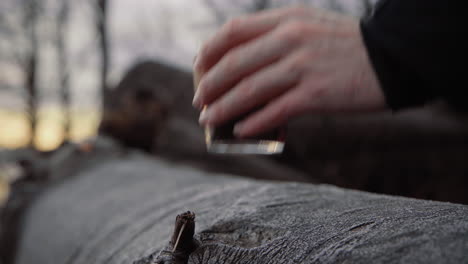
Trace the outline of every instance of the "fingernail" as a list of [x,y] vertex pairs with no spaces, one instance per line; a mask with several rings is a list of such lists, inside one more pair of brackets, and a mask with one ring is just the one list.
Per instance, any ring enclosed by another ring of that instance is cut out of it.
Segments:
[[238,137],[242,136],[241,135],[242,128],[242,124],[237,124],[234,126],[233,133],[234,135]]
[[203,110],[200,115],[199,118],[199,123],[202,124],[206,124],[207,120],[208,121],[210,114],[209,110]]
[[195,65],[197,59],[197,55],[196,54],[193,58],[192,64]]
[[192,105],[196,108],[200,109],[201,107],[200,98],[199,98],[200,96],[197,88],[197,92],[196,90],[192,103]]

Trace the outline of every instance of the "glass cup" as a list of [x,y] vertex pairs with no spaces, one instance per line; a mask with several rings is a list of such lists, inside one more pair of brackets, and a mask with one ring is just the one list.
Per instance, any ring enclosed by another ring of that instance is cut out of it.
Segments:
[[271,155],[280,154],[283,152],[285,141],[285,129],[283,128],[274,129],[268,132],[253,137],[245,138],[236,138],[233,133],[233,131],[235,124],[253,112],[249,113],[230,121],[216,127],[205,126],[205,140],[208,152],[222,154],[252,154]]
[[[227,122],[217,127],[205,126],[205,140],[208,153],[229,154],[253,154],[270,155],[281,154],[283,151],[285,143],[286,129],[284,128],[275,129],[271,131],[249,138],[236,138],[233,133],[234,125],[254,111],[251,112],[235,119]],[[195,89],[197,88],[202,74],[202,72],[194,71],[193,80]],[[201,111],[205,111],[206,107]]]

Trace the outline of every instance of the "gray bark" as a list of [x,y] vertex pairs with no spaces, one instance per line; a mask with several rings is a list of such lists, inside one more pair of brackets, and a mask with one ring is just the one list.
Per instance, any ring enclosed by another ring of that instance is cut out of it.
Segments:
[[[468,206],[395,197],[348,190],[326,185],[256,181],[223,174],[207,173],[179,163],[135,153],[123,154],[114,147],[107,146],[101,150],[97,145],[94,154],[90,152],[80,167],[82,171],[74,171],[74,176],[54,186],[34,203],[26,215],[17,258],[18,264],[39,263],[131,263],[157,253],[168,244],[174,227],[174,219],[177,214],[189,210],[196,213],[196,238],[202,243],[189,257],[188,263],[432,263],[461,263],[468,260]],[[61,166],[62,170],[71,167],[65,162]]]

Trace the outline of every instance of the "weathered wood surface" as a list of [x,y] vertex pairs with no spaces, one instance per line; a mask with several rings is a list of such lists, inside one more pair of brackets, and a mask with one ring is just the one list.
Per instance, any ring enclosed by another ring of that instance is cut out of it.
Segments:
[[72,177],[57,184],[39,198],[27,213],[24,222],[17,258],[18,264],[41,263],[100,263],[131,263],[161,250],[168,242],[171,236],[175,215],[188,210],[196,212],[196,236],[203,244],[190,255],[188,263],[414,263],[461,263],[468,260],[468,206],[379,195],[342,189],[327,185],[258,181],[202,171],[179,163],[136,153],[117,153],[114,148],[105,156],[105,150],[97,150],[100,154],[95,156],[91,153],[87,159],[95,165],[82,164],[83,169]]

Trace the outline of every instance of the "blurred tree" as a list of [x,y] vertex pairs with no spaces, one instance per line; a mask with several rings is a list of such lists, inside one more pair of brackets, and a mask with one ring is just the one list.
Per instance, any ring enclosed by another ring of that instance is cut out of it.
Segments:
[[[270,0],[257,0],[247,1],[247,4],[243,3],[238,3],[232,4],[224,1],[208,0],[204,0],[205,5],[212,10],[217,24],[221,25],[225,23],[229,17],[230,13],[234,7],[234,9],[240,9],[242,13],[252,13],[256,12],[270,8]],[[233,4],[234,6],[229,6]]]
[[96,2],[95,10],[96,20],[96,27],[99,40],[99,46],[101,58],[100,79],[100,86],[102,99],[104,104],[104,100],[108,93],[107,78],[109,70],[109,55],[110,53],[109,48],[108,33],[107,29],[108,11],[108,0],[94,0],[98,2]]
[[40,0],[21,0],[21,6],[23,10],[22,15],[22,25],[24,29],[27,47],[24,54],[23,64],[24,74],[25,74],[24,85],[26,92],[27,99],[26,108],[26,113],[28,117],[31,131],[29,145],[33,146],[35,136],[37,120],[38,96],[38,84],[37,77],[39,54],[39,45],[37,28],[39,15],[41,11],[42,1]]
[[255,0],[257,1],[253,1],[252,8],[251,7],[251,12],[255,12],[269,8],[270,4],[269,5],[269,0]]
[[373,10],[374,4],[372,0],[363,0],[363,17],[367,17],[371,15]]
[[217,24],[221,25],[222,24],[227,20],[227,14],[220,9],[214,0],[204,0],[204,2],[208,8],[209,7],[212,11],[214,16]]
[[60,93],[64,114],[64,139],[66,140],[70,137],[71,119],[71,109],[70,86],[69,82],[70,74],[68,57],[67,52],[66,33],[68,29],[70,6],[69,0],[61,0],[59,4],[58,12],[56,22],[56,37],[55,39],[57,51],[57,58]]
[[337,0],[329,0],[328,3],[328,9],[333,10],[337,12],[341,12],[345,11],[343,9],[343,5],[341,1]]

